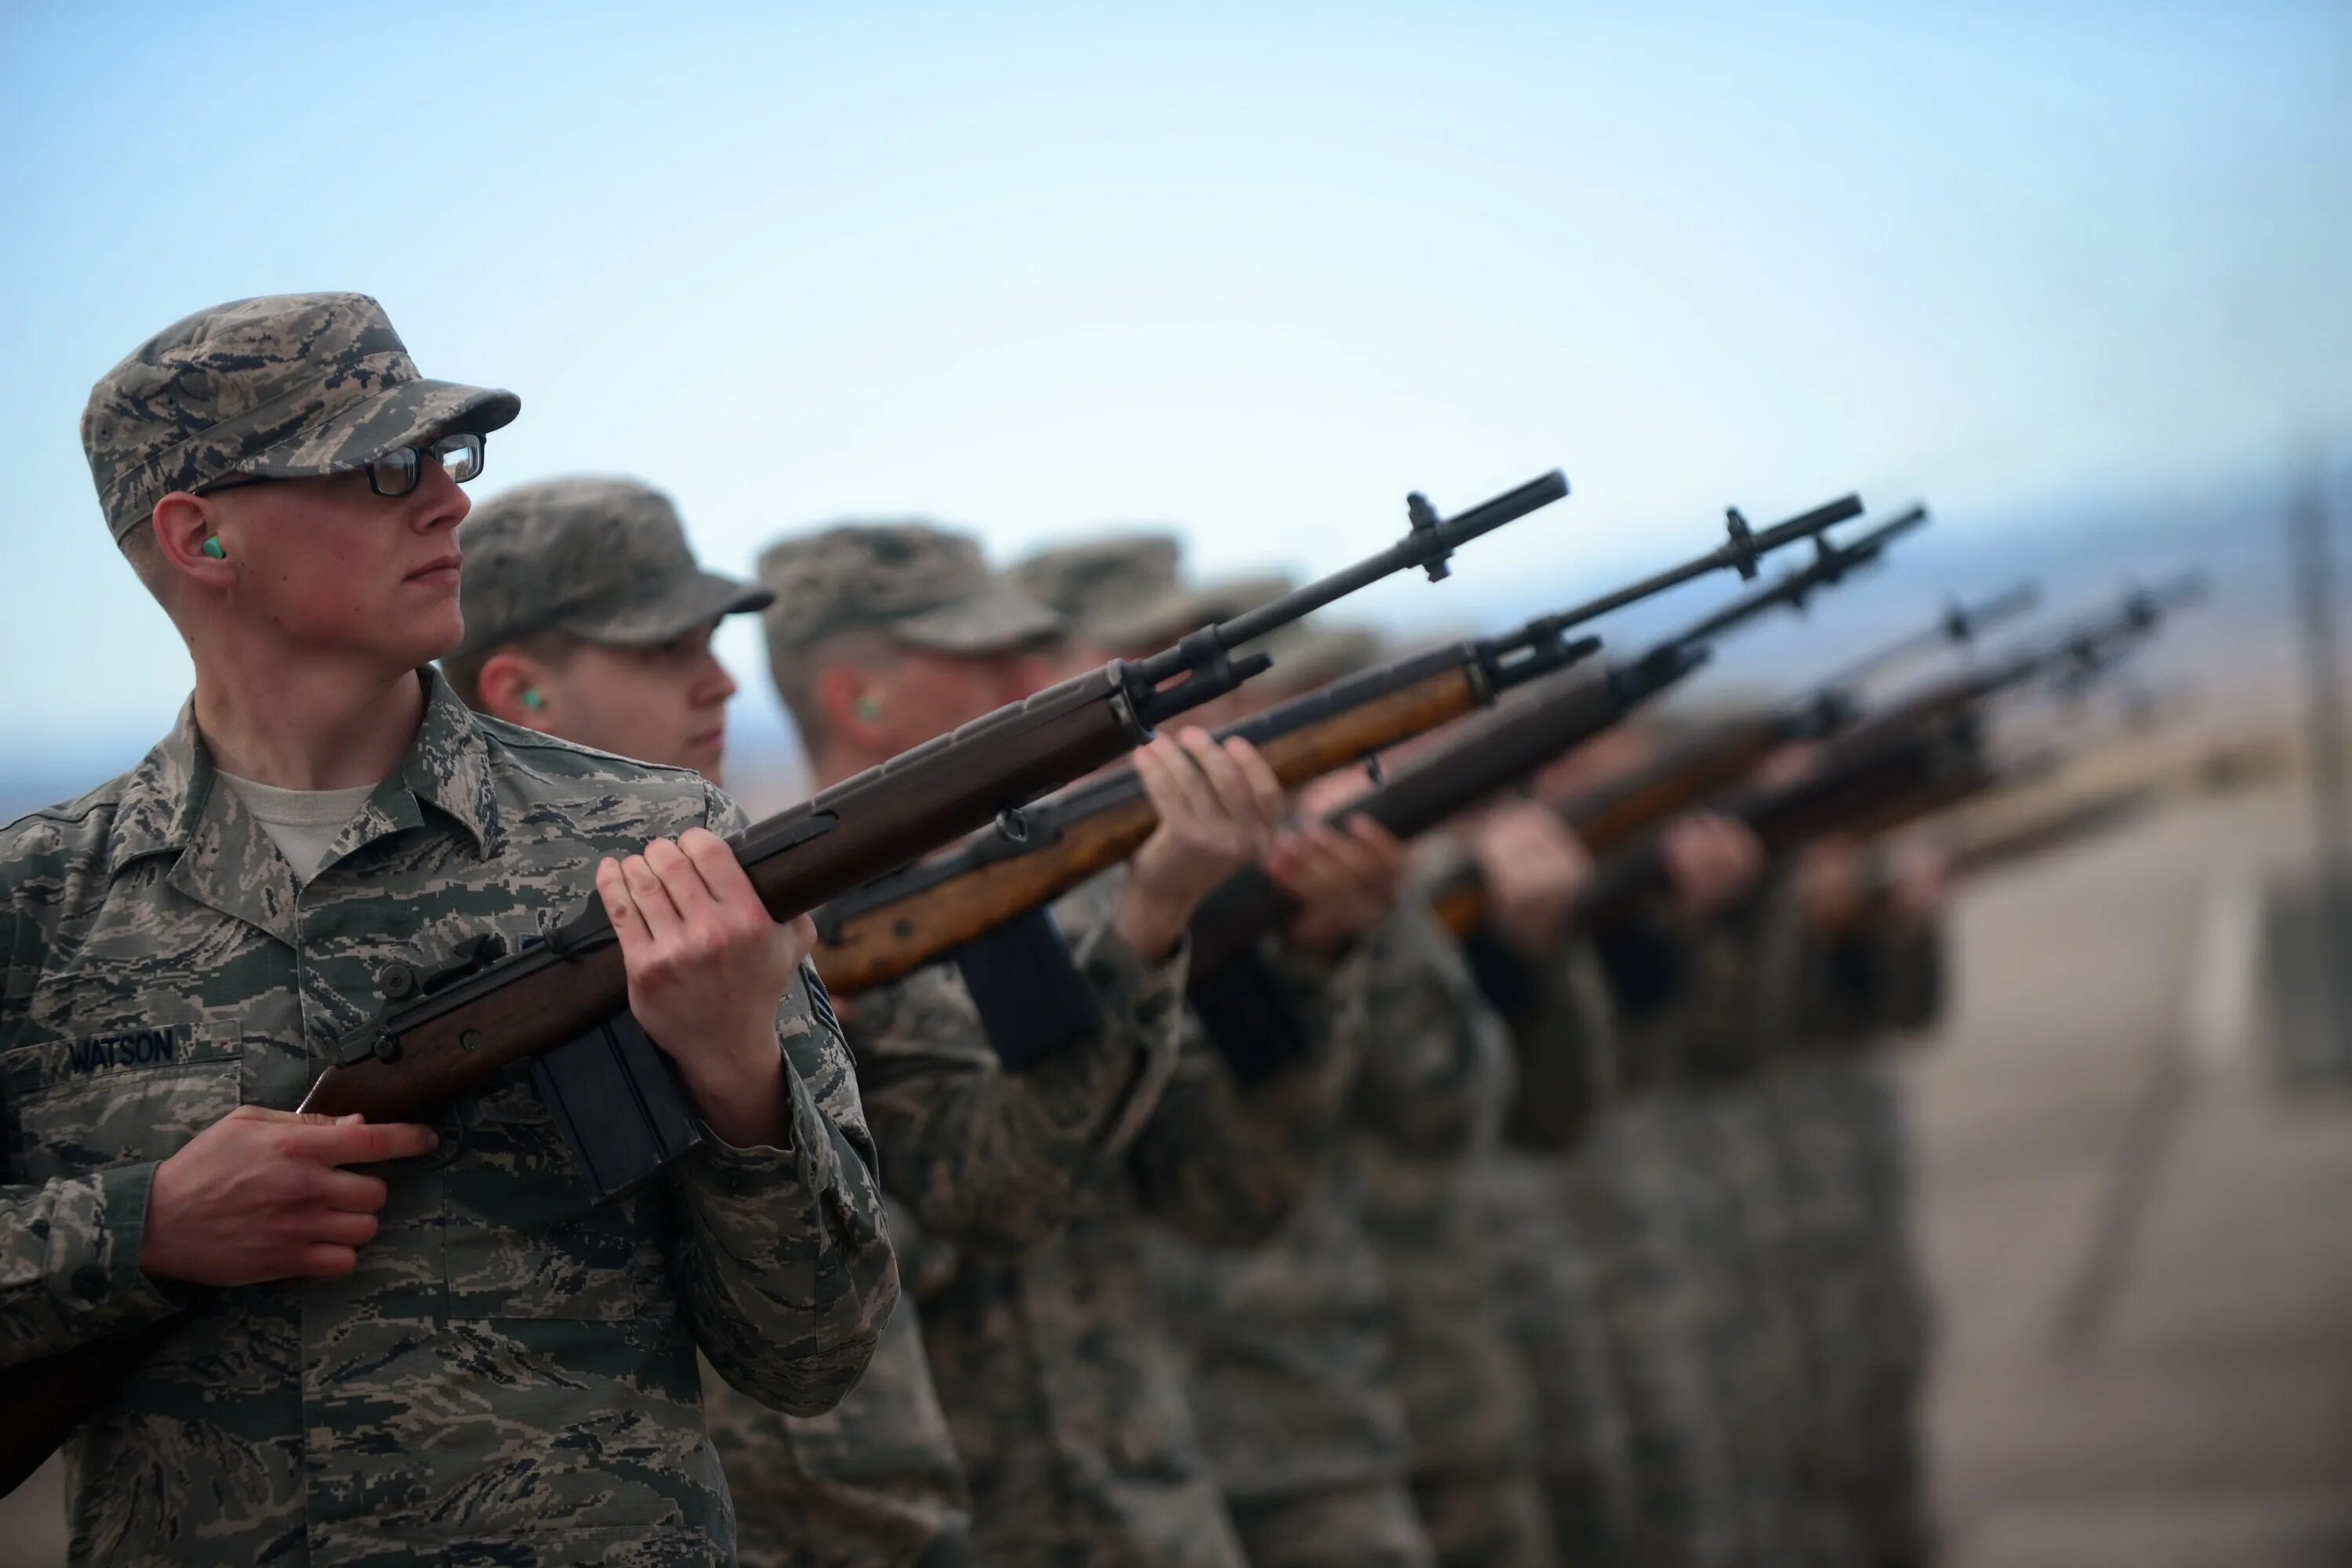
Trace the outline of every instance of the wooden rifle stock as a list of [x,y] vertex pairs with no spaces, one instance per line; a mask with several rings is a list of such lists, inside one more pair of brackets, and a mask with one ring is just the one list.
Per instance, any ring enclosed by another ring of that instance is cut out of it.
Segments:
[[[1530,775],[1551,760],[1619,722],[1634,706],[1684,678],[1706,660],[1704,649],[1676,647],[1582,684],[1495,714],[1450,746],[1394,773],[1388,781],[1326,817],[1335,826],[1358,816],[1368,817],[1401,838],[1412,838]],[[1226,879],[1197,907],[1188,928],[1192,946],[1192,970],[1195,977],[1215,974],[1291,914],[1294,901],[1261,870],[1250,868]]]
[[[1786,736],[1787,726],[1779,718],[1736,721],[1723,731],[1682,744],[1626,776],[1552,804],[1591,856],[1603,857],[1747,777]],[[1431,904],[1438,921],[1454,936],[1466,936],[1484,921],[1486,910],[1486,889],[1476,868],[1465,867],[1449,875],[1432,894]]]
[[[1155,812],[1130,768],[1049,801],[1025,815],[1024,835],[1045,841],[1023,848],[991,832],[937,861],[912,866],[817,912],[822,943],[814,958],[828,988],[846,995],[895,980],[1131,856],[1160,825]],[[1473,650],[1466,646],[1340,682],[1219,732],[1251,739],[1286,789],[1355,763],[1485,705],[1486,687]]]
[[[1125,752],[1143,736],[1123,690],[1120,667],[1113,665],[1048,689],[854,777],[745,831],[733,846],[768,910],[781,920],[800,914]],[[430,979],[394,984],[390,990],[424,989],[421,1000],[396,1006],[337,1047],[336,1060],[314,1085],[302,1109],[326,1114],[364,1113],[372,1120],[405,1120],[476,1088],[510,1065],[565,1042],[625,1009],[626,985],[619,948],[600,906],[592,909],[540,946],[438,986]]]
[[[1955,757],[1948,736],[1914,732],[1837,754],[1813,773],[1787,784],[1743,791],[1720,804],[1723,810],[1756,833],[1769,853],[1781,854],[1803,842],[1949,784],[1955,776],[1972,773],[1974,763]],[[1597,865],[1570,917],[1573,923],[1583,927],[1614,917],[1639,900],[1667,886],[1668,871],[1660,839],[1653,834],[1615,852]]]

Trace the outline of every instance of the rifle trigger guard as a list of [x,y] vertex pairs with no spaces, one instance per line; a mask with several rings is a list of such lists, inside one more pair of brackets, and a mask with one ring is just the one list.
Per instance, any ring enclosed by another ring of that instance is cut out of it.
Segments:
[[[1433,531],[1441,525],[1443,519],[1424,494],[1414,490],[1407,496],[1407,509],[1411,533],[1419,534]],[[1450,575],[1451,551],[1447,551],[1423,563],[1430,582],[1442,581]]]
[[1030,837],[1030,828],[1027,817],[1022,806],[1014,805],[1001,809],[995,819],[995,831],[1004,839],[1014,844],[1025,844]]

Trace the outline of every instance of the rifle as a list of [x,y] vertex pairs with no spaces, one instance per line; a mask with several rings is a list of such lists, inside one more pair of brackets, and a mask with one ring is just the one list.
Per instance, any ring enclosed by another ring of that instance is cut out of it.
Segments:
[[[1734,793],[1720,807],[1749,826],[1775,856],[1832,830],[1865,838],[1889,833],[2000,789],[2019,787],[2055,772],[2059,758],[2052,749],[2000,764],[1984,752],[1985,708],[1991,700],[2044,677],[2074,679],[2102,675],[2158,626],[2165,614],[2202,595],[2201,580],[2187,579],[2162,591],[2136,593],[2114,614],[2084,622],[2055,639],[2021,650],[1991,668],[1940,683],[1850,728],[1813,773],[1789,784]],[[1598,866],[1572,918],[1589,920],[1663,882],[1665,868],[1655,837]]]
[[[1781,743],[1830,732],[1852,716],[1853,705],[1842,689],[1852,673],[1775,713],[1730,722],[1706,735],[1672,747],[1664,755],[1623,776],[1554,805],[1590,851],[1602,855],[1739,781]],[[1457,937],[1467,936],[1485,916],[1485,891],[1476,868],[1464,865],[1442,879],[1430,894],[1431,908],[1439,923]],[[1973,636],[1981,626],[2017,612],[2015,594],[1976,606],[1952,606],[1933,636]],[[1772,600],[1802,611],[1811,593],[1839,579],[1816,562],[1766,591]],[[1718,635],[1769,606],[1741,600],[1684,632],[1678,640],[1689,642]],[[1926,509],[1914,507],[1881,527],[1877,543],[1926,521]],[[1906,652],[1920,639],[1907,634],[1901,643],[1873,656],[1868,665],[1883,664]]]
[[[1412,837],[1528,776],[1560,754],[1611,728],[1641,705],[1673,687],[1705,664],[1714,639],[1769,609],[1803,605],[1815,593],[1878,557],[1895,537],[1925,522],[1926,512],[1916,508],[1843,546],[1817,539],[1815,560],[1647,649],[1632,662],[1610,667],[1594,679],[1495,713],[1443,750],[1420,760],[1326,817],[1335,826],[1361,815],[1401,837]],[[1226,879],[1202,902],[1190,922],[1192,1001],[1205,1016],[1218,1010],[1212,998],[1217,975],[1293,911],[1294,901],[1261,870],[1252,867]]]
[[1946,847],[1947,873],[1955,878],[1979,876],[2044,852],[2108,833],[2148,815],[2171,800],[2221,796],[2247,785],[2273,780],[2283,769],[2283,759],[2276,745],[2257,742],[2216,750],[2182,767],[2120,784],[1987,830],[1977,830]]
[[[1823,833],[1853,829],[1864,823],[1906,821],[1987,786],[1998,775],[1980,754],[1972,726],[1923,727],[1868,736],[1862,743],[1838,747],[1812,772],[1790,783],[1744,789],[1721,801],[1718,808],[1750,829],[1772,855],[1782,854]],[[1570,925],[1587,928],[1611,918],[1668,884],[1669,874],[1661,837],[1654,833],[1600,859],[1570,913]]]
[[[2048,677],[2105,671],[2157,628],[2169,614],[2202,599],[2203,579],[2190,575],[2157,589],[2136,591],[2116,610],[2078,623],[2059,636],[2018,649],[1985,667],[1936,682],[1879,710],[1857,717],[1843,700],[1823,705],[1825,720],[1843,733],[1816,775],[1781,790],[1734,795],[1726,808],[1746,820],[1775,852],[1832,827],[1859,832],[1883,832],[2038,771],[2041,763],[2000,771],[1980,756],[1981,710],[1992,699]],[[1598,867],[1579,907],[1609,908],[1628,895],[1617,881],[1647,888],[1664,876],[1654,839],[1629,852],[1620,864]],[[1837,798],[1841,780],[1851,781],[1858,794]],[[1909,777],[1901,776],[1906,754],[1920,764]],[[1581,830],[1587,819],[1571,805],[1570,823]]]
[[[1148,739],[1154,725],[1223,693],[1270,665],[1263,654],[1233,658],[1230,650],[1383,577],[1417,567],[1440,580],[1455,548],[1567,495],[1567,479],[1557,469],[1447,520],[1418,492],[1408,499],[1409,532],[1384,552],[1137,662],[1115,661],[979,719],[750,827],[730,843],[771,913],[792,918],[1091,772]],[[528,1062],[596,1201],[631,1188],[700,1142],[699,1126],[670,1065],[626,1014],[626,983],[615,934],[593,899],[584,912],[527,950],[507,956],[492,936],[466,945],[456,962],[431,972],[394,963],[378,975],[383,1007],[337,1041],[301,1110],[404,1121],[480,1087],[512,1066]],[[100,1340],[0,1373],[0,1405],[13,1418],[0,1432],[0,1493],[14,1488],[105,1400],[167,1324],[125,1338]]]
[[[846,995],[887,983],[991,934],[1136,851],[1159,824],[1131,766],[1079,784],[1023,811],[1010,831],[977,834],[944,855],[911,864],[832,901],[814,912],[822,942],[814,959],[828,988]],[[1568,632],[1617,608],[1719,569],[1753,576],[1759,558],[1862,513],[1860,499],[1849,495],[1760,531],[1751,530],[1736,509],[1727,514],[1727,541],[1715,549],[1570,609],[1538,616],[1505,636],[1456,642],[1349,677],[1216,731],[1251,742],[1286,788],[1348,764],[1497,700],[1503,694],[1568,668],[1598,649],[1596,639],[1569,640]]]

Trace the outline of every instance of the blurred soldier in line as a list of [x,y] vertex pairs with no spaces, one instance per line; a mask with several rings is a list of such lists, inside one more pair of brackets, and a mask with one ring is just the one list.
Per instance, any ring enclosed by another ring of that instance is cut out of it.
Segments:
[[[726,705],[737,688],[709,650],[720,617],[766,609],[773,591],[702,571],[694,561],[673,505],[663,493],[631,479],[554,479],[509,489],[476,510],[463,527],[465,641],[444,663],[454,688],[478,710],[562,739],[645,761],[696,769],[716,784],[723,759]],[[966,1488],[925,1361],[915,1300],[919,1271],[901,1244],[905,1291],[888,1319],[863,1380],[834,1411],[804,1417],[781,1415],[740,1396],[704,1367],[704,1410],[735,1500],[740,1561],[750,1568],[850,1568],[861,1564],[939,1568],[972,1562]],[[913,1230],[891,1204],[892,1230],[904,1237]]]
[[1809,1394],[1819,1448],[1804,1458],[1812,1508],[1841,1521],[1854,1562],[1871,1568],[1918,1568],[1935,1556],[1919,1420],[1930,1337],[1927,1299],[1914,1248],[1909,1162],[1898,1093],[1873,1052],[1888,1038],[1928,1026],[1942,1005],[1942,858],[1922,845],[1872,849],[1835,835],[1807,845],[1791,868],[1792,899],[1803,922],[1808,950],[1786,1058],[1766,1082],[1767,1112],[1786,1174],[1790,1213],[1778,1274],[1790,1285],[1815,1383]]
[[[858,997],[852,1034],[889,1186],[929,1238],[955,1248],[956,1261],[924,1300],[925,1337],[938,1392],[971,1489],[975,1544],[989,1563],[1238,1566],[1244,1560],[1186,1411],[1174,1358],[1142,1276],[1149,1215],[1213,1245],[1259,1241],[1297,1205],[1349,1065],[1328,968],[1277,955],[1277,970],[1310,1028],[1298,1058],[1247,1089],[1198,1041],[1180,1040],[1187,918],[1202,893],[1269,849],[1283,806],[1279,788],[1254,751],[1191,731],[1155,741],[1136,761],[1161,826],[1127,867],[1070,893],[1055,910],[1097,1024],[1074,1045],[992,1037],[960,975],[944,964]],[[1048,676],[1034,655],[1062,621],[985,566],[971,540],[919,523],[849,524],[777,544],[761,557],[761,576],[779,595],[766,620],[772,672],[808,744],[823,786],[1031,691]],[[1288,851],[1323,866],[1315,844]]]
[[[239,300],[191,316],[144,342],[92,389],[82,435],[113,539],[188,643],[197,683],[175,731],[122,779],[0,833],[0,1117],[12,1130],[0,1202],[0,1359],[14,1363],[152,1326],[163,1337],[68,1447],[74,1563],[710,1562],[733,1559],[734,1522],[699,1410],[695,1350],[763,1404],[810,1412],[838,1401],[861,1373],[898,1285],[846,1050],[805,964],[809,922],[772,922],[722,841],[742,815],[701,777],[588,751],[478,717],[425,665],[461,641],[459,525],[490,434],[516,416],[513,395],[423,378],[374,300],[338,292]],[[576,914],[592,881],[616,932],[636,1019],[670,1058],[711,1136],[646,1191],[589,1208],[563,1139],[528,1084],[499,1083],[439,1111],[433,1126],[295,1114],[329,1044],[372,1016],[385,964],[445,960],[481,937],[518,946]],[[152,1057],[81,1050],[137,1037]]]
[[[1189,1387],[1205,1446],[1253,1568],[1305,1568],[1317,1563],[1415,1566],[1433,1561],[1406,1489],[1407,1443],[1402,1411],[1391,1384],[1385,1298],[1377,1259],[1363,1232],[1343,1142],[1335,1135],[1320,1150],[1304,1201],[1265,1244],[1245,1253],[1224,1253],[1161,1236],[1152,1276],[1189,1361]],[[1129,535],[1045,551],[1015,567],[1017,576],[1072,616],[1077,639],[1092,650],[1139,651],[1285,592],[1282,580],[1221,582],[1189,592],[1178,578],[1175,542],[1164,536]],[[1292,932],[1291,945],[1333,960],[1391,911],[1405,861],[1402,846],[1367,823],[1364,833],[1338,838],[1334,852],[1350,865],[1364,895],[1332,919]],[[1244,688],[1223,718],[1301,690],[1277,648],[1277,670]],[[1310,824],[1335,802],[1302,791],[1298,816]],[[1350,1096],[1362,1090],[1353,1075],[1335,1086]],[[1360,988],[1365,970],[1354,965],[1349,982]],[[1361,991],[1350,1016],[1363,1019]]]
[[[1724,1398],[1720,1340],[1729,1317],[1717,1268],[1704,1256],[1710,1196],[1688,1164],[1680,1089],[1702,995],[1737,994],[1709,980],[1727,969],[1724,943],[1706,940],[1711,921],[1748,893],[1761,866],[1754,838],[1723,817],[1696,812],[1671,823],[1662,837],[1673,895],[1660,905],[1570,937],[1544,964],[1522,964],[1521,1000],[1509,1007],[1529,1070],[1510,1125],[1523,1158],[1506,1162],[1495,1189],[1498,1228],[1514,1238],[1506,1279],[1513,1322],[1536,1372],[1554,1519],[1565,1557],[1678,1565],[1763,1562],[1736,1414]],[[1549,793],[1576,794],[1641,765],[1654,751],[1646,726],[1624,725],[1564,761],[1539,786]],[[1599,1348],[1579,1330],[1587,1322],[1599,1330]],[[1566,1147],[1569,1157],[1544,1162],[1543,1152]],[[1501,855],[1487,861],[1504,878]]]

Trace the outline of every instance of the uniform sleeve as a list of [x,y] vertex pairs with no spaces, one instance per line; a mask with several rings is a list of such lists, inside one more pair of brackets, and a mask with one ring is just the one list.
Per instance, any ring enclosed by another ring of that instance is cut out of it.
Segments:
[[1825,984],[1838,1034],[1850,1043],[1868,1043],[1888,1035],[1914,1033],[1929,1027],[1941,1012],[1946,986],[1946,966],[1941,923],[1878,916],[1843,937],[1827,952]]
[[1358,1125],[1408,1158],[1450,1160],[1466,1151],[1484,1122],[1496,1059],[1507,1051],[1504,1023],[1477,992],[1458,950],[1420,901],[1410,898],[1368,941],[1366,1029],[1363,1059],[1353,1093],[1352,1112]]
[[173,1315],[183,1303],[175,1292],[143,1274],[139,1266],[146,1210],[155,1166],[151,1163],[115,1167],[84,1177],[0,1185],[0,1368],[68,1350],[84,1342],[137,1329]]
[[1014,1259],[1058,1236],[1088,1184],[1117,1162],[1174,1069],[1186,956],[1183,947],[1162,963],[1148,963],[1103,921],[1081,932],[1071,956],[1098,1014],[1099,1026],[1079,1043],[1012,1073],[1001,1063],[959,974],[938,964],[857,998],[856,1058],[891,1189],[934,1241],[1003,1261]]
[[1621,1087],[1623,1047],[1602,961],[1584,934],[1571,931],[1545,960],[1528,965],[1531,980],[1528,1005],[1510,1023],[1519,1076],[1505,1126],[1506,1138],[1517,1147],[1553,1153],[1576,1147]]
[[[790,1414],[814,1414],[836,1405],[861,1375],[899,1289],[870,1134],[865,1121],[847,1047],[813,968],[805,963],[780,1003],[778,1019],[789,1131],[783,1147],[735,1148],[711,1135],[674,1170],[669,1184],[676,1210],[671,1263],[694,1336],[712,1366],[729,1384],[758,1402]],[[715,832],[732,833],[743,826],[742,815],[724,797],[709,792],[709,822]]]
[[1269,1077],[1244,1087],[1188,1012],[1176,1072],[1131,1152],[1130,1166],[1145,1205],[1181,1234],[1201,1246],[1245,1248],[1264,1242],[1295,1210],[1337,1149],[1344,1130],[1347,1101],[1362,1054],[1367,997],[1362,943],[1336,965],[1311,960],[1271,941],[1266,949],[1276,983],[1293,999],[1307,1035],[1301,1049]]
[[[12,1366],[168,1318],[182,1305],[177,1290],[149,1279],[138,1266],[155,1163],[141,1163],[38,1184],[21,1181],[21,1152],[14,1144],[15,1116],[0,1092],[0,1367]],[[37,927],[16,914],[12,901],[0,903],[0,1050],[16,1039],[19,1013],[40,969]]]

